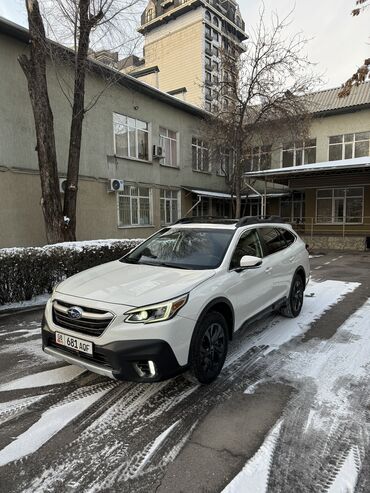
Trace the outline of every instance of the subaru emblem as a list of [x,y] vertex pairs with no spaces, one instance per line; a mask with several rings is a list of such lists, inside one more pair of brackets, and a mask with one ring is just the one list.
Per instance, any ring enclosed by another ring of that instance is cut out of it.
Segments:
[[80,307],[74,306],[70,308],[69,308],[67,312],[69,318],[75,319],[79,319],[81,318],[83,314],[83,310]]

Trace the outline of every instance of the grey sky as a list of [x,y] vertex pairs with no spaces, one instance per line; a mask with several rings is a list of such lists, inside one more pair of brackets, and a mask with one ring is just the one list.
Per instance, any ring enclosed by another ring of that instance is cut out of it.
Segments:
[[[284,16],[295,7],[291,20],[289,31],[292,35],[300,30],[305,37],[311,39],[307,49],[310,60],[317,63],[317,71],[324,74],[325,86],[332,87],[340,84],[348,78],[365,59],[370,57],[369,37],[370,33],[370,10],[358,17],[351,17],[350,12],[356,0],[264,0],[266,13],[277,12],[280,17]],[[0,15],[20,24],[26,25],[26,20],[24,0],[0,0]],[[247,26],[247,31],[256,24],[261,3],[255,0],[238,0]]]

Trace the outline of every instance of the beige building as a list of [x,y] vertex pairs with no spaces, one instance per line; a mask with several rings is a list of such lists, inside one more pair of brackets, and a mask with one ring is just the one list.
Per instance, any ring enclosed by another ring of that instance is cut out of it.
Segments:
[[[260,214],[262,201],[267,201],[267,214],[277,214],[293,224],[305,237],[310,245],[317,248],[340,248],[361,250],[370,249],[370,83],[366,83],[358,87],[354,87],[350,96],[345,98],[338,98],[338,88],[317,92],[311,96],[310,101],[313,117],[309,138],[304,142],[283,142],[279,145],[255,148],[245,176],[250,183],[258,184],[262,195],[249,202],[247,214],[252,211],[256,214]],[[273,184],[281,187],[282,196],[278,198],[264,196],[263,190]]]
[[130,57],[123,64],[122,70],[162,90],[211,112],[215,99],[212,87],[217,84],[221,71],[221,54],[225,51],[236,59],[243,50],[243,41],[247,39],[245,28],[238,5],[235,0],[215,0],[211,2],[203,0],[150,0],[142,16],[139,31],[144,37],[144,58]]

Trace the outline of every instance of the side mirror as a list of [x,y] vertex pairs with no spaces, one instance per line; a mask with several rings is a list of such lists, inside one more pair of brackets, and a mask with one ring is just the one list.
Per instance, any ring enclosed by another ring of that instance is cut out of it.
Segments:
[[240,261],[240,268],[242,269],[259,267],[262,263],[262,259],[258,257],[246,255],[242,257]]

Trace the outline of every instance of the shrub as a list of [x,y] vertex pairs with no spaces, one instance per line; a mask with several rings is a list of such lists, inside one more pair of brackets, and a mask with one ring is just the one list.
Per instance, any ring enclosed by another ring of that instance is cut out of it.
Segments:
[[35,296],[50,292],[56,283],[74,274],[84,270],[119,258],[144,240],[104,240],[64,243],[39,247],[11,248],[0,249],[0,305],[28,300]]

